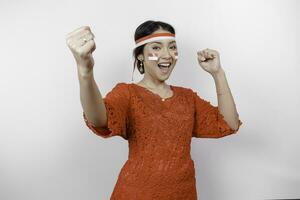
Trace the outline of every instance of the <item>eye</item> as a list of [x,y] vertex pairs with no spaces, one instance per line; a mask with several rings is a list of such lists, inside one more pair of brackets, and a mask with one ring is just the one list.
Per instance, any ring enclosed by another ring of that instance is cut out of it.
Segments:
[[152,49],[157,50],[157,48],[160,48],[158,46],[154,46],[153,48],[152,46]]
[[177,49],[177,47],[175,46],[170,47],[173,49]]

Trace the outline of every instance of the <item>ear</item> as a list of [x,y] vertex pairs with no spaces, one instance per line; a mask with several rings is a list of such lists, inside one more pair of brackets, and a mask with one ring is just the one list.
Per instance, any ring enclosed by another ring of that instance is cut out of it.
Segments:
[[144,57],[141,53],[140,56],[139,54],[137,58],[141,61],[145,60],[144,59]]

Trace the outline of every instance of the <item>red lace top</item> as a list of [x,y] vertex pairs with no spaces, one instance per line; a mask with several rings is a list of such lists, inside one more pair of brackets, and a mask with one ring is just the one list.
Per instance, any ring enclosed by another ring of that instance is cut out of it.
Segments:
[[[191,159],[190,150],[191,141],[192,137],[199,138],[220,138],[237,132],[239,128],[236,130],[231,129],[217,108],[197,95],[192,89],[170,85],[174,95],[164,100],[158,95],[147,89],[134,83],[126,83],[120,82],[103,98],[107,111],[108,123],[107,127],[96,127],[91,123],[87,119],[83,111],[83,116],[86,124],[91,131],[99,136],[106,138],[114,136],[119,136],[128,141],[129,149],[128,159],[123,166],[120,172],[110,199],[113,200],[151,200],[155,199],[164,200],[172,200],[176,199],[189,200],[197,200],[196,183],[195,176],[194,161]],[[242,123],[239,119],[239,127]]]

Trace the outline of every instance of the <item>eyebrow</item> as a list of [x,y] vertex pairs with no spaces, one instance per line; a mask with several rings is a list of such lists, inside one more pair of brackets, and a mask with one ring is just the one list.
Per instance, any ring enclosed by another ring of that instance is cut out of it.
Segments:
[[[160,42],[151,42],[151,44],[154,43],[163,44]],[[175,43],[175,41],[170,41],[172,42],[168,42],[170,43],[168,44]]]

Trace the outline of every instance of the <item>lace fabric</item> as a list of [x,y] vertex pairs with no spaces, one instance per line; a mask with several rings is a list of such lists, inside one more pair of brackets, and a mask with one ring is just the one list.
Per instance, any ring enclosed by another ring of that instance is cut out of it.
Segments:
[[101,137],[106,138],[114,136],[119,136],[126,140],[128,139],[126,133],[126,132],[128,125],[129,99],[130,97],[128,91],[127,86],[123,84],[117,84],[103,99],[106,108],[107,122],[108,123],[107,127],[97,127],[93,124],[87,120],[85,113],[83,111],[83,117],[86,124],[94,133]]
[[[110,199],[117,200],[139,200],[158,199],[167,200],[172,199],[193,200],[197,199],[196,185],[194,163],[191,157],[190,152],[191,138],[220,138],[237,132],[239,129],[233,130],[224,119],[223,115],[218,111],[218,107],[212,105],[203,99],[195,92],[191,89],[178,86],[170,86],[173,91],[173,96],[162,101],[160,96],[140,86],[133,83],[118,83],[103,99],[105,103],[108,123],[107,127],[96,127],[86,119],[85,112],[83,115],[86,125],[96,134],[104,138],[108,138],[114,136],[119,136],[128,141],[129,147],[128,159],[121,169],[115,186]],[[239,126],[243,123],[239,119]]]
[[237,130],[232,129],[224,119],[224,117],[220,112],[218,109],[218,106],[213,106],[210,102],[203,99],[197,94],[198,93],[193,91],[192,90],[195,107],[195,121],[193,131],[193,137],[200,138],[220,138],[237,132],[242,124],[242,122],[239,118],[238,124],[239,122]]

